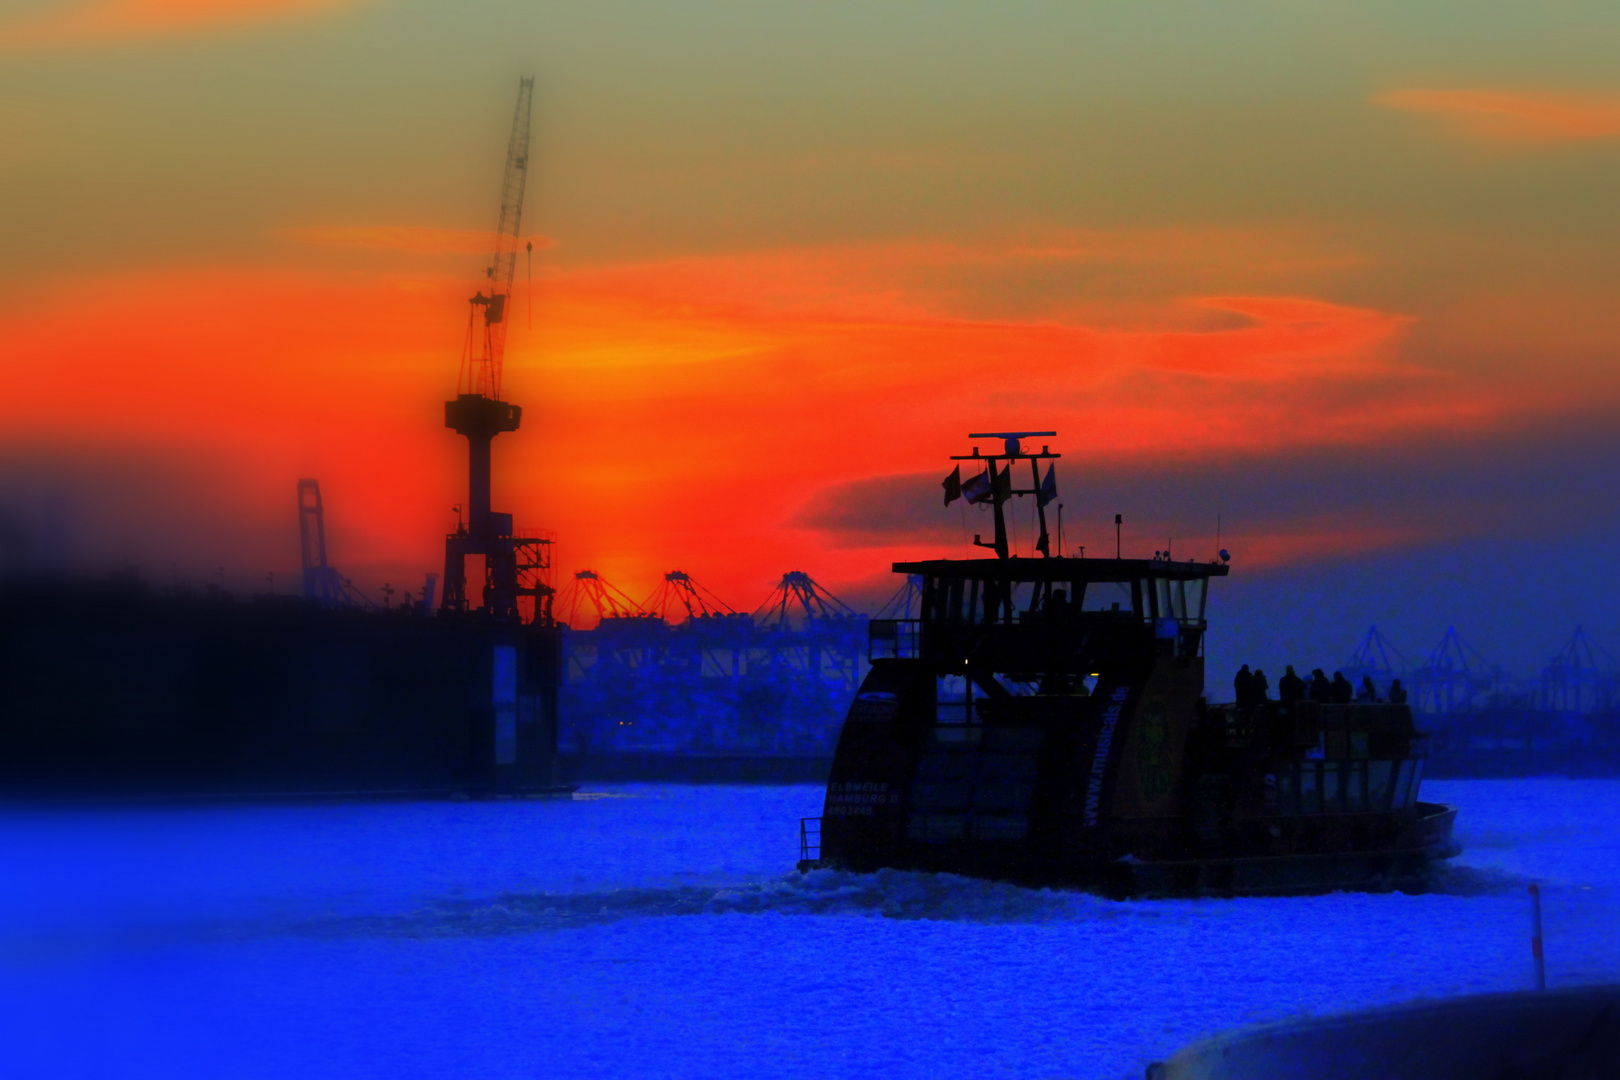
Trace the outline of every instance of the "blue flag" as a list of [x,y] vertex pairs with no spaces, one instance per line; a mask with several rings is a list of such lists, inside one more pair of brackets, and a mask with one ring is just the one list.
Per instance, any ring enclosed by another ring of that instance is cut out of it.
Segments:
[[1048,466],[1048,471],[1037,493],[1037,499],[1039,507],[1044,507],[1056,499],[1058,495],[1055,477],[1055,464]]

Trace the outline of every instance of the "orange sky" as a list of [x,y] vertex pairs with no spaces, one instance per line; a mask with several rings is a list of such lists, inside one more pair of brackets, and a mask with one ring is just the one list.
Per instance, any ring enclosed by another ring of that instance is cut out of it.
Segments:
[[[1121,509],[1140,555],[1171,534],[1213,551],[1210,506],[1106,505],[1087,494],[1100,475],[1238,456],[1259,470],[1313,453],[1501,440],[1615,404],[1614,191],[1620,91],[1599,61],[1620,28],[1596,25],[1579,43],[1551,25],[1510,65],[1489,44],[1524,30],[1482,18],[1475,55],[1441,35],[1345,45],[1340,24],[1257,5],[1229,18],[1250,31],[1187,63],[1219,12],[1197,8],[1176,28],[1100,5],[993,20],[968,8],[755,10],[691,3],[670,14],[496,5],[476,36],[446,5],[109,1],[33,6],[0,27],[11,71],[0,77],[0,176],[18,241],[0,259],[8,287],[0,306],[0,454],[15,478],[69,459],[171,489],[162,506],[79,515],[102,532],[85,550],[157,561],[182,525],[187,573],[247,583],[295,570],[294,480],[317,475],[327,495],[332,559],[364,585],[420,583],[463,496],[464,445],[440,426],[488,233],[517,73],[539,72],[535,176],[523,230],[537,240],[531,315],[524,290],[509,345],[507,396],[525,407],[524,429],[497,442],[496,506],[558,534],[561,569],[593,568],[638,597],[679,566],[742,608],[757,604],[784,569],[806,569],[838,590],[874,591],[895,557],[962,553],[957,507],[908,536],[829,526],[828,505],[860,482],[905,473],[931,489],[971,430],[1054,428],[1070,538],[1102,544]],[[1467,537],[1471,516],[1411,499],[1382,511],[1223,512],[1223,542],[1255,567]]]

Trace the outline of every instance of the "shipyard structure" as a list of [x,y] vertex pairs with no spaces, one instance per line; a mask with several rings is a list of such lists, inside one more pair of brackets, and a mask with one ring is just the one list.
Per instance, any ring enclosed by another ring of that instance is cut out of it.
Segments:
[[465,511],[445,543],[443,586],[430,574],[416,599],[385,584],[380,602],[364,594],[327,562],[325,510],[316,480],[297,481],[303,574],[300,593],[235,599],[216,586],[202,592],[144,584],[132,573],[94,582],[15,576],[0,582],[0,796],[129,796],[522,795],[554,792],[561,640],[552,616],[549,536],[515,530],[511,515],[491,509],[494,437],[519,430],[523,410],[502,395],[501,374],[529,157],[532,78],[520,85],[507,152],[493,255],[471,300],[457,393],[444,407],[445,426],[467,439],[469,474]]
[[[591,570],[580,570],[559,597],[563,655],[561,754],[567,775],[598,780],[763,780],[819,782],[825,778],[846,700],[869,671],[868,616],[853,610],[803,571],[787,571],[762,603],[749,612],[735,610],[682,570],[668,572],[652,595],[638,602]],[[915,581],[905,584],[888,606],[908,618],[920,598]]]
[[[885,607],[873,617],[851,610],[804,572],[787,572],[764,602],[750,612],[736,611],[683,571],[670,571],[650,597],[637,601],[589,569],[576,572],[558,597],[563,661],[560,748],[563,774],[596,780],[759,780],[821,782],[831,764],[843,710],[876,659],[892,655],[896,626],[909,626],[922,609],[922,576],[909,574]],[[1355,699],[1388,703],[1397,680],[1422,732],[1429,775],[1443,777],[1620,776],[1620,663],[1579,627],[1534,678],[1515,677],[1477,652],[1451,627],[1430,651],[1410,659],[1373,626],[1339,671],[1354,687],[1370,681],[1374,694]],[[1210,700],[1221,701],[1225,677],[1211,676]]]
[[[706,606],[659,603],[662,598],[693,594],[688,574],[672,571],[652,599],[635,603],[587,569],[561,595],[573,618],[562,617],[561,766],[565,775],[596,780],[759,780],[819,782],[827,775],[847,701],[871,669],[871,660],[891,655],[897,626],[908,626],[922,608],[921,576],[911,575],[886,608],[870,619],[837,603],[805,573],[789,572],[770,600],[750,614],[733,611],[710,598]],[[1620,776],[1620,665],[1579,627],[1534,678],[1515,678],[1471,648],[1453,627],[1421,659],[1408,659],[1374,627],[1339,669],[1354,686],[1370,679],[1378,702],[1389,702],[1391,686],[1399,680],[1422,733],[1429,775],[1444,778]],[[1211,701],[1223,700],[1220,677],[1210,678]]]
[[1620,776],[1620,664],[1579,626],[1533,678],[1516,677],[1469,645],[1454,627],[1448,627],[1435,647],[1412,659],[1371,626],[1343,671],[1354,684],[1367,678],[1381,695],[1399,679],[1429,735],[1430,775],[1463,778],[1514,777],[1545,775],[1583,777]]

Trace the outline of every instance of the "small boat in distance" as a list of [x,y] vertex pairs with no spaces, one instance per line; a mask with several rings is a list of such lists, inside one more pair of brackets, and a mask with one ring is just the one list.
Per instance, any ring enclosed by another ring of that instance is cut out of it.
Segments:
[[[1002,441],[1001,452],[958,456],[984,470],[963,482],[959,466],[945,481],[947,505],[957,497],[991,505],[994,517],[993,558],[894,563],[893,570],[921,578],[920,618],[871,621],[870,670],[848,711],[832,763],[822,817],[801,820],[801,871],[826,866],[865,872],[886,867],[955,873],[1038,884],[1071,884],[1123,895],[1218,895],[1392,888],[1420,884],[1436,863],[1459,852],[1451,837],[1456,809],[1418,801],[1424,743],[1405,704],[1296,702],[1209,706],[1204,699],[1204,640],[1209,582],[1229,574],[1225,553],[1211,562],[1082,557],[1051,556],[1045,508],[1056,496],[1055,453],[1025,451],[1021,442],[1055,432],[970,434]],[[1005,504],[1015,497],[1034,497],[1039,525],[1036,558],[1017,558],[1008,548]],[[1029,461],[1029,487],[1014,488],[1013,471]]]

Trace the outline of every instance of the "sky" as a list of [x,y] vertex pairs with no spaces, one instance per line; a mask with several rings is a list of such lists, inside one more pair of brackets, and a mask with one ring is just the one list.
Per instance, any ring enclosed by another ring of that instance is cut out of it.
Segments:
[[465,445],[441,424],[498,209],[500,175],[519,77],[536,77],[534,141],[518,293],[504,382],[524,426],[496,442],[495,507],[556,536],[559,576],[589,567],[636,597],[679,568],[745,611],[795,568],[859,603],[887,595],[894,559],[962,555],[983,518],[939,503],[939,482],[973,430],[1055,429],[1067,550],[1107,551],[1120,512],[1127,555],[1232,553],[1233,577],[1216,589],[1210,662],[1340,663],[1371,622],[1419,656],[1452,624],[1491,658],[1528,675],[1580,624],[1620,652],[1616,504],[1620,249],[1620,7],[1588,2],[1215,3],[450,3],[424,0],[5,0],[0,17],[0,521],[27,532],[34,564],[135,562],[154,577],[286,591],[297,577],[296,479],[322,481],[331,561],[365,588],[419,589],[465,496]]

